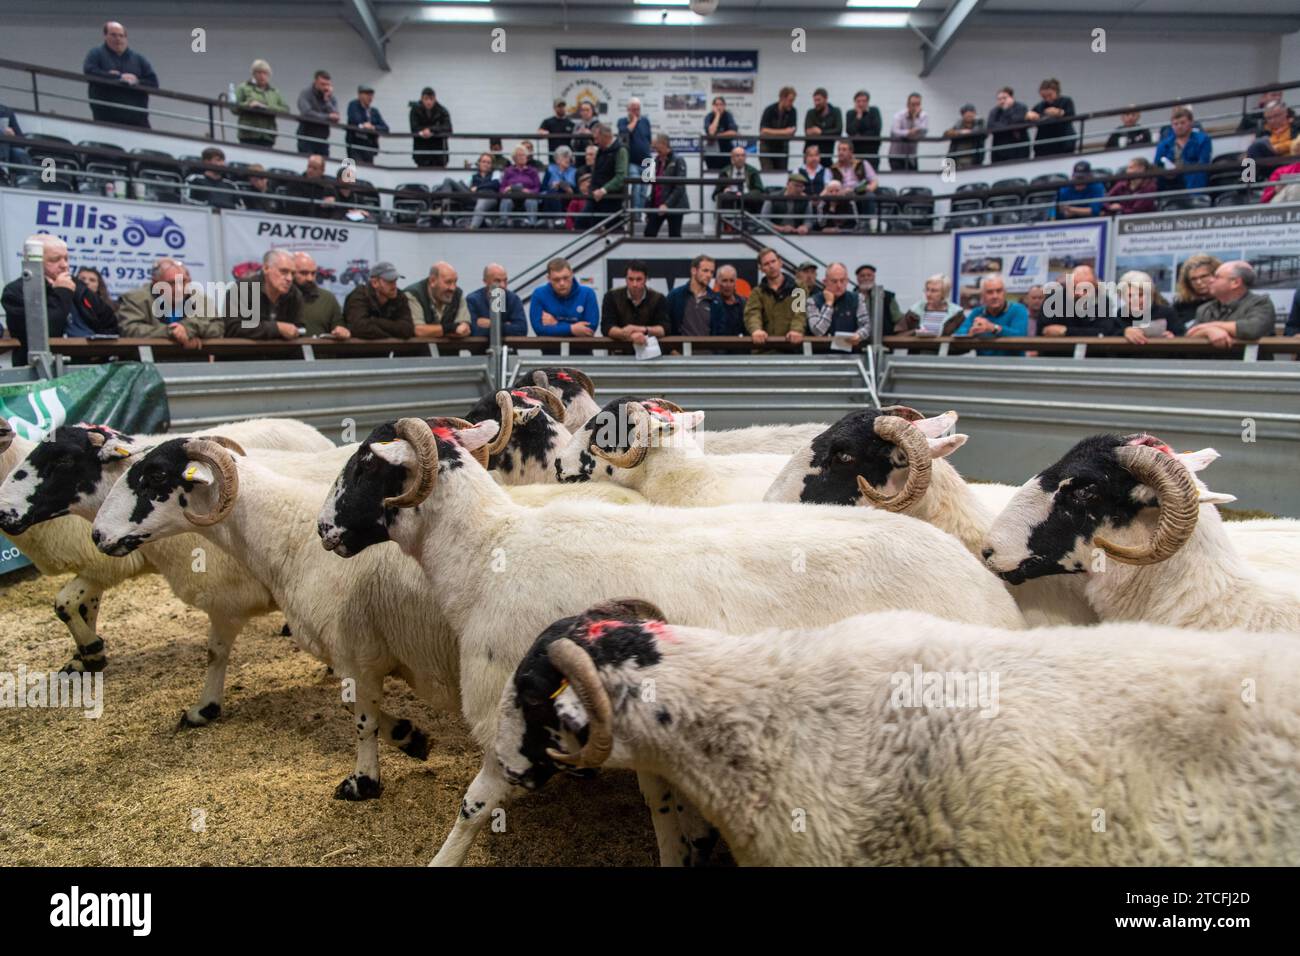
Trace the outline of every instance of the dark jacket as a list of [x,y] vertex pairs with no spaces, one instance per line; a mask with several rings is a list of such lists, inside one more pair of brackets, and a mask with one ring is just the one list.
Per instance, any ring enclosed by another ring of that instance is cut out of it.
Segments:
[[297,112],[305,120],[300,120],[297,131],[298,141],[298,149],[299,153],[328,155],[329,151],[328,143],[322,141],[328,140],[330,129],[330,114],[339,112],[337,98],[332,92],[326,97],[313,86],[306,87],[300,94],[297,101]]
[[834,142],[844,133],[844,125],[841,110],[828,102],[825,115],[819,114],[814,107],[807,110],[804,119],[805,134],[810,126],[817,126],[822,132],[811,139],[805,140],[804,145],[817,145],[823,158],[833,159]]
[[[276,323],[281,321],[301,328],[303,301],[301,294],[294,285],[273,305],[266,295],[260,271],[251,275],[239,284],[237,299],[227,301],[224,312],[225,336],[229,338],[247,338],[261,340],[282,340]],[[242,314],[241,302],[258,302],[256,314]]]
[[1065,336],[1072,337],[1122,336],[1124,328],[1131,324],[1131,319],[1116,315],[1118,304],[1110,301],[1104,294],[1095,298],[1097,316],[1079,316],[1070,303],[1065,304],[1070,308],[1070,312],[1059,315],[1048,312],[1048,305],[1053,303],[1054,299],[1049,297],[1045,303],[1039,331],[1042,335],[1042,328],[1049,325],[1064,325],[1066,330]]
[[444,136],[453,132],[452,122],[449,112],[441,103],[435,102],[431,109],[426,109],[421,102],[416,102],[410,110],[409,123],[411,133],[415,134],[428,127],[434,135],[428,138],[413,136],[413,149],[417,163],[445,166],[447,159],[447,140]]
[[[111,306],[95,295],[80,281],[76,281],[74,290],[53,287],[47,280],[45,287],[47,307],[48,333],[51,338],[83,335],[87,332],[101,334],[117,334],[119,330],[117,320]],[[0,305],[4,310],[9,334],[22,344],[13,354],[13,363],[19,366],[28,364],[27,345],[28,340],[22,279],[18,278],[6,285],[0,295]]]
[[[1073,150],[1073,138],[1076,134],[1072,119],[1076,112],[1072,97],[1060,95],[1051,104],[1041,100],[1033,109],[1041,116],[1045,116],[1044,111],[1049,108],[1061,108],[1065,116],[1042,119],[1037,127],[1036,142],[1041,142],[1046,147],[1057,152],[1068,152]],[[1049,140],[1060,140],[1049,144]]]
[[379,133],[389,133],[389,127],[376,106],[372,105],[368,111],[360,104],[359,99],[354,99],[347,105],[346,121],[349,126],[359,126],[368,121],[376,127],[375,132],[347,130],[344,141],[350,145],[362,147],[367,150],[377,149],[379,142]]
[[212,179],[206,176],[195,177],[190,188],[190,198],[194,201],[218,209],[239,209],[241,197],[239,187],[224,175],[217,179]]
[[591,188],[593,192],[597,189],[603,189],[608,193],[619,193],[624,191],[628,174],[629,153],[626,147],[615,138],[607,147],[598,150],[591,170],[592,176]]
[[[743,172],[744,182],[738,187],[744,195],[759,196],[764,195],[764,185],[760,171],[747,163]],[[726,190],[733,188],[736,184],[720,182],[715,186],[711,197],[715,200]],[[734,179],[738,178],[733,167],[729,163],[719,172],[719,179]]]
[[306,329],[306,335],[317,336],[329,333],[336,327],[342,324],[342,312],[339,302],[332,292],[319,286],[313,281],[304,286],[296,286],[303,300],[300,325]]
[[855,109],[845,112],[844,133],[853,140],[853,151],[856,156],[864,156],[876,166],[879,162],[879,152],[882,121],[879,110],[871,105],[860,118]]
[[[150,124],[147,112],[149,96],[146,88],[158,89],[159,84],[157,75],[147,59],[129,48],[120,55],[113,52],[105,43],[88,52],[83,63],[83,73],[104,79],[108,82],[92,82],[87,86],[90,99],[116,105],[91,104],[92,116],[96,121],[148,128]],[[134,86],[123,83],[112,74],[114,70],[118,74],[131,73],[138,77],[138,84]]]
[[983,119],[977,118],[973,127],[968,130],[961,127],[960,120],[949,132],[960,130],[960,134],[950,137],[949,154],[960,154],[954,156],[954,163],[958,168],[983,165],[985,156],[984,145],[987,134]]
[[670,334],[671,327],[666,304],[666,297],[655,289],[647,288],[644,297],[639,305],[632,305],[625,286],[610,289],[602,299],[600,334],[608,336],[612,328],[630,325],[662,326],[666,334]]
[[1300,290],[1294,296],[1289,316],[1284,328],[1284,334],[1289,335],[1300,335]]
[[997,106],[989,113],[987,127],[992,136],[992,148],[989,159],[992,163],[1029,159],[1029,134],[1027,129],[1007,130],[1006,127],[1026,122],[1027,106],[1016,100],[1007,110]]
[[287,215],[318,218],[333,218],[333,210],[320,203],[327,196],[336,196],[333,181],[326,177],[311,179],[304,177],[289,182],[285,191],[287,197],[311,201],[312,202],[288,201],[283,204]]
[[[655,182],[650,185],[647,206],[653,209],[663,204],[671,208],[690,208],[686,185],[682,183]],[[687,176],[686,161],[671,151],[661,165],[659,158],[655,156],[655,179],[681,179]]]
[[358,339],[400,338],[407,339],[414,337],[414,325],[406,295],[400,291],[393,299],[381,305],[369,283],[356,287],[344,301],[344,324]]
[[1125,148],[1130,146],[1151,144],[1151,132],[1148,128],[1119,127],[1109,136],[1105,146],[1106,149],[1114,149]]
[[[514,291],[505,290],[505,309],[503,315],[503,335],[514,336],[527,336],[527,320],[522,300]],[[490,328],[480,328],[477,320],[481,318],[491,318],[491,304],[487,288],[483,287],[468,294],[465,298],[467,308],[471,317],[471,334],[485,336],[490,335]]]

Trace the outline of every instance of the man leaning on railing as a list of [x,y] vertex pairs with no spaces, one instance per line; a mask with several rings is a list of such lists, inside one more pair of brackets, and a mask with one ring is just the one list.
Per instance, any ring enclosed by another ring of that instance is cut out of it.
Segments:
[[104,43],[88,51],[83,64],[83,73],[107,79],[112,82],[91,82],[87,88],[94,121],[150,128],[148,113],[149,96],[145,89],[160,87],[157,75],[147,58],[128,48],[127,31],[121,23],[110,21],[103,25]]
[[1198,308],[1194,321],[1186,333],[1188,337],[1206,337],[1215,347],[1228,348],[1234,339],[1254,340],[1273,333],[1277,314],[1268,296],[1250,291],[1256,281],[1255,271],[1247,261],[1235,260],[1221,264],[1215,271],[1210,284],[1211,300]]

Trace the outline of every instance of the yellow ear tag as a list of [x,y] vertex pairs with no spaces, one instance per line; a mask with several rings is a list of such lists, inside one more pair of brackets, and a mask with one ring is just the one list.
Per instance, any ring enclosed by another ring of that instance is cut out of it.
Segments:
[[114,449],[114,453],[120,457],[131,457],[131,452],[126,447],[119,446]]
[[569,684],[567,679],[563,679],[555,692],[549,696],[551,700],[557,699],[564,691],[568,689]]
[[194,481],[197,470],[197,466],[192,464],[185,470],[184,479],[188,481]]

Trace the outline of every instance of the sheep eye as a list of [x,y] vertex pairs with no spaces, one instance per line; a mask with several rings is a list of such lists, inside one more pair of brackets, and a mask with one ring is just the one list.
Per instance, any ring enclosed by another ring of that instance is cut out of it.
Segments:
[[840,452],[837,456],[838,461],[845,464],[851,464],[854,460],[854,456],[845,452]]

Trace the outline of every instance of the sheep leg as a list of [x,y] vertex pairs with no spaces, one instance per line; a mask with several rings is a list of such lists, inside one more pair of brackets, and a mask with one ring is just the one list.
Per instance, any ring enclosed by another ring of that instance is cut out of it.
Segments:
[[678,815],[674,813],[675,796],[667,780],[651,773],[637,771],[638,786],[651,812],[651,818],[655,833],[661,867],[674,867],[680,865],[689,865],[689,852],[684,855],[687,838],[681,829]]
[[479,830],[491,819],[492,811],[508,802],[514,788],[504,777],[494,756],[490,754],[485,756],[484,762],[479,772],[471,783],[463,799],[459,813],[452,829],[429,866],[451,867],[462,865],[473,841]]
[[206,677],[199,704],[183,712],[176,729],[202,726],[221,716],[225,680],[230,652],[247,619],[225,619],[209,614],[209,626]]
[[103,589],[80,576],[76,576],[60,589],[54,604],[54,613],[68,628],[77,646],[77,650],[72,660],[63,666],[62,672],[89,672],[102,671],[107,663],[102,639],[96,633],[97,616]]
[[674,806],[674,811],[678,821],[678,828],[681,834],[681,845],[679,849],[684,850],[683,865],[691,867],[703,867],[708,865],[713,851],[720,837],[719,831],[700,814],[696,807],[684,798],[680,792],[674,791],[674,796],[677,802]]
[[428,736],[408,720],[397,718],[382,710],[379,714],[380,736],[399,750],[416,759],[422,761],[427,759],[429,748]]
[[383,676],[361,672],[355,679],[355,699],[353,706],[358,742],[358,747],[355,771],[338,786],[334,794],[335,799],[361,800],[378,798],[382,792],[380,778],[378,754],[378,740],[383,688]]

